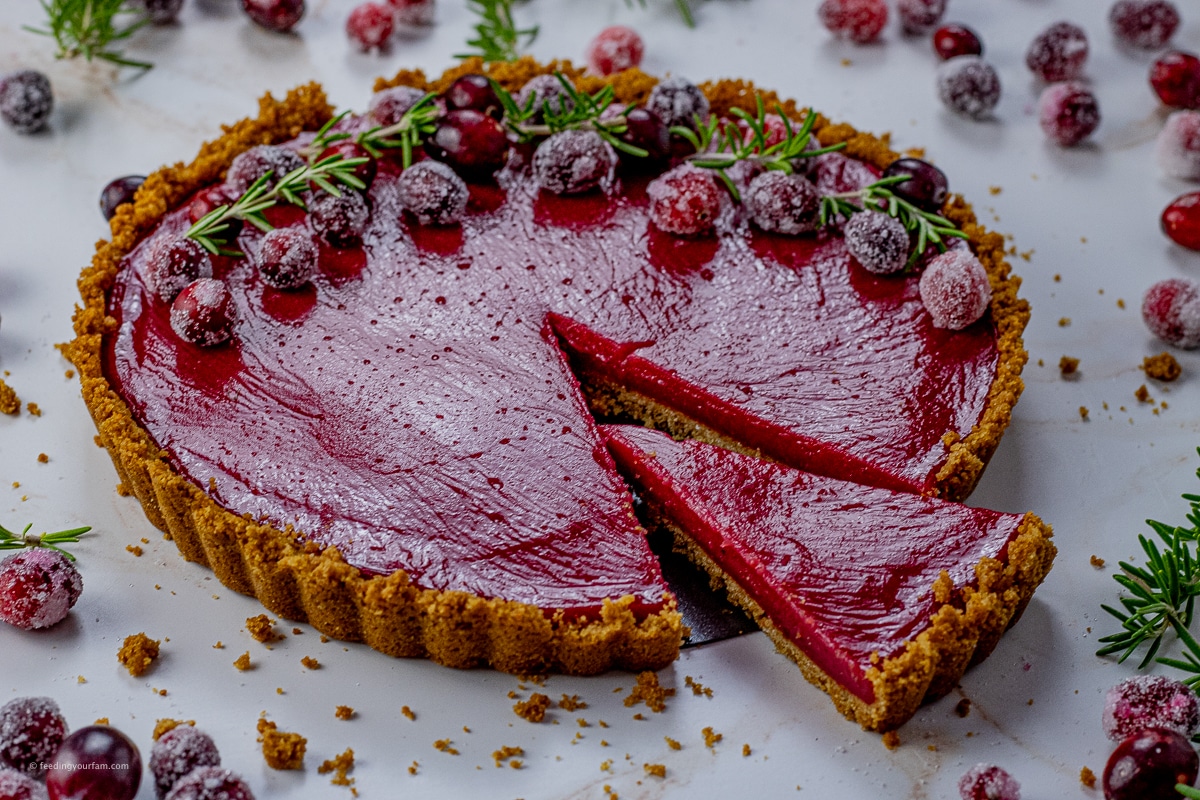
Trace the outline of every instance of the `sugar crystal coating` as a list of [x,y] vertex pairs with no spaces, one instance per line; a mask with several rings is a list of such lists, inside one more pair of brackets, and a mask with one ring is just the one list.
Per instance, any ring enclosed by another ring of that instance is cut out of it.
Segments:
[[363,2],[353,8],[347,18],[345,27],[347,35],[361,50],[366,51],[377,48],[382,48],[391,38],[394,28],[394,16],[391,7],[379,2]]
[[46,628],[61,622],[78,600],[82,590],[82,579],[74,564],[58,551],[40,547],[19,552],[0,562],[0,620],[26,630]]
[[531,101],[535,112],[534,119],[540,119],[544,116],[544,110],[548,107],[552,114],[561,114],[574,108],[574,103],[570,99],[567,91],[562,82],[555,74],[543,74],[530,79],[521,89],[518,94],[517,103],[520,108],[525,109]]
[[27,773],[10,768],[0,768],[0,797],[4,800],[49,800],[46,788],[35,780]]
[[922,34],[934,28],[941,21],[946,9],[946,0],[897,0],[897,12],[901,22],[902,30],[906,33],[912,35]]
[[792,235],[813,231],[817,227],[820,197],[815,186],[805,177],[776,170],[769,170],[753,178],[742,198],[745,208],[756,225],[766,231]]
[[154,778],[157,797],[161,799],[167,795],[178,781],[199,767],[215,767],[220,765],[220,756],[214,741],[205,733],[191,725],[180,725],[163,734],[153,745],[149,760],[149,767]]
[[903,269],[907,262],[910,243],[909,233],[898,219],[876,210],[853,214],[843,226],[845,242],[850,253],[868,271],[878,274],[889,274]]
[[[59,707],[53,699],[46,697],[24,697],[11,700],[0,707],[0,766],[7,766],[31,777],[40,778],[44,772],[42,765],[49,763],[66,736],[67,726]],[[6,796],[0,791],[0,797]]]
[[991,288],[986,271],[978,259],[967,250],[948,250],[930,260],[919,280],[919,292],[923,303],[932,317],[934,327],[955,330],[961,330],[982,317],[991,300]]
[[1088,53],[1088,40],[1082,28],[1070,22],[1062,21],[1053,24],[1036,36],[1028,48],[1025,61],[1028,68],[1045,81],[1052,82],[1071,80],[1079,76]]
[[421,225],[457,225],[464,216],[469,196],[469,190],[464,180],[450,167],[442,162],[427,160],[413,165],[403,172],[397,182],[399,200],[406,210],[415,215]]
[[1018,782],[1005,770],[995,765],[980,763],[968,770],[959,781],[958,788],[962,800],[1020,800],[1020,788]]
[[227,769],[223,769],[217,766],[200,766],[177,782],[172,790],[166,796],[166,800],[254,800],[254,796],[249,787],[240,776]]
[[1138,675],[1127,679],[1108,690],[1106,694],[1102,720],[1104,732],[1110,740],[1119,741],[1146,728],[1168,728],[1188,737],[1195,733],[1200,724],[1200,701],[1192,690],[1184,684],[1164,676]]
[[1114,34],[1120,41],[1130,46],[1142,49],[1156,49],[1164,46],[1170,39],[1180,23],[1180,16],[1174,3],[1164,0],[1117,0],[1110,9],[1108,19]]
[[537,147],[532,160],[532,170],[535,181],[541,188],[556,194],[573,194],[585,192],[597,187],[606,188],[611,183],[617,163],[616,151],[593,130],[567,130],[553,134]]
[[195,240],[185,237],[179,237],[162,241],[156,244],[146,265],[148,283],[158,298],[163,302],[169,303],[187,286],[195,280],[212,276],[212,266],[208,251]]
[[1049,85],[1042,93],[1039,99],[1039,125],[1049,139],[1063,146],[1070,146],[1078,143],[1089,136],[1099,125],[1101,117],[1098,103],[1094,94],[1082,84],[1072,81]]
[[1166,342],[1184,349],[1193,349],[1200,346],[1200,284],[1186,279],[1173,278],[1164,280],[1152,285],[1145,295],[1142,306],[1143,320],[1154,335]]
[[44,127],[52,110],[53,104],[53,95],[49,79],[43,74],[34,70],[22,70],[3,77],[0,81],[0,117],[19,134],[30,134],[36,132]]
[[630,27],[619,25],[613,25],[604,29],[593,39],[588,48],[587,57],[589,68],[600,75],[610,75],[640,65],[644,52],[644,43],[639,34]]
[[369,220],[370,212],[367,201],[361,193],[343,187],[338,196],[323,192],[317,192],[308,200],[309,221],[314,231],[334,247],[343,248],[356,247],[360,242]]
[[885,0],[824,0],[818,8],[818,16],[824,26],[833,33],[856,43],[864,44],[876,41],[886,24],[888,17],[888,8]]
[[974,119],[987,118],[1000,100],[1001,86],[996,70],[979,56],[964,55],[952,58],[939,65],[936,74],[936,83],[939,97],[946,106],[955,112]]
[[646,189],[650,200],[650,218],[655,225],[666,232],[684,236],[700,234],[711,230],[721,207],[722,191],[709,172],[686,164],[675,168],[653,180]]
[[301,227],[286,227],[273,229],[264,235],[258,254],[257,263],[261,277],[270,286],[281,289],[297,288],[308,282],[316,272],[318,251],[307,228]]
[[1188,110],[1182,110],[1171,113],[1156,140],[1155,154],[1158,164],[1169,176],[1189,180],[1200,180],[1200,111]]
[[225,181],[228,193],[234,198],[238,198],[258,179],[269,172],[273,175],[268,181],[268,186],[274,186],[283,176],[305,165],[304,161],[296,152],[284,147],[273,145],[259,145],[248,150],[235,157],[228,170]]
[[184,340],[200,346],[215,346],[228,340],[232,335],[236,314],[236,310],[232,296],[224,282],[211,278],[201,278],[190,284],[174,300],[170,313],[170,324],[175,333]]
[[414,106],[424,97],[425,93],[413,87],[405,86],[398,86],[379,91],[373,94],[368,104],[368,116],[373,123],[384,127],[396,124],[408,110]]
[[702,121],[707,119],[710,108],[709,101],[696,85],[682,77],[674,76],[665,79],[654,87],[646,103],[646,107],[657,115],[668,127],[681,126],[695,129],[697,117]]

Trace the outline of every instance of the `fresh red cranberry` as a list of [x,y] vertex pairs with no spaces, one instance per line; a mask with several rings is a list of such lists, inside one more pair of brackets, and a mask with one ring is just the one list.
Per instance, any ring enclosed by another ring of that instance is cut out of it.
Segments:
[[344,139],[333,143],[319,154],[318,161],[333,156],[340,156],[344,159],[352,159],[365,158],[366,160],[353,168],[353,173],[368,188],[373,182],[377,173],[377,162],[366,149],[351,139]]
[[176,21],[183,5],[183,0],[137,0],[137,5],[143,7],[151,23],[158,25],[170,24]]
[[932,41],[934,51],[943,60],[948,60],[957,56],[966,55],[981,56],[983,51],[982,42],[976,33],[965,25],[950,23],[938,28],[933,34]]
[[532,172],[538,187],[556,194],[579,194],[598,187],[604,189],[611,182],[617,162],[617,156],[613,147],[602,139],[599,134],[591,130],[566,130],[551,135],[536,148],[532,161]]
[[647,151],[647,158],[654,162],[662,161],[669,155],[671,146],[669,129],[660,117],[649,109],[639,106],[631,107],[625,117],[626,130],[620,138],[627,143]]
[[215,766],[201,766],[180,780],[166,797],[166,800],[255,800],[254,795],[244,780],[231,771]]
[[698,121],[705,122],[709,116],[710,106],[708,99],[698,87],[683,77],[673,76],[660,81],[653,89],[646,103],[646,108],[656,114],[669,128],[679,126],[695,129]]
[[455,80],[443,95],[447,108],[451,110],[472,110],[484,113],[497,119],[503,117],[503,108],[492,84],[486,76],[478,74],[467,74]]
[[1138,675],[1120,682],[1106,693],[1102,722],[1105,734],[1110,740],[1119,741],[1148,728],[1169,728],[1185,736],[1192,736],[1200,726],[1200,701],[1187,685],[1164,676]]
[[180,725],[163,734],[153,745],[149,759],[149,769],[154,779],[157,798],[164,798],[180,780],[200,767],[216,767],[220,765],[220,755],[214,742],[207,734],[191,725]]
[[868,271],[877,274],[890,274],[902,270],[907,264],[910,247],[910,234],[899,220],[882,212],[865,211],[851,215],[843,226],[844,241],[850,254]]
[[190,284],[179,293],[172,304],[170,315],[170,324],[175,333],[186,341],[204,347],[218,345],[228,340],[232,335],[236,317],[236,308],[232,295],[224,282],[211,278],[200,278]]
[[0,766],[6,766],[38,779],[43,777],[46,765],[51,761],[66,736],[68,728],[64,717],[55,701],[47,697],[22,697],[10,700],[0,708]]
[[1181,110],[1171,113],[1156,140],[1156,158],[1161,168],[1170,176],[1187,180],[1200,180],[1200,111],[1188,110]]
[[0,798],[7,800],[47,800],[47,795],[45,787],[28,774],[11,768],[0,768]]
[[817,227],[820,198],[815,186],[805,177],[776,170],[767,170],[750,181],[748,188],[742,196],[743,204],[752,221],[762,230],[789,235],[796,235],[812,231]]
[[860,44],[871,43],[878,39],[888,19],[888,9],[885,0],[823,0],[818,8],[818,15],[823,25],[830,31],[838,36]]
[[357,45],[364,52],[384,47],[391,38],[394,28],[394,16],[391,7],[377,2],[364,2],[353,8],[347,18],[346,32],[351,41]]
[[435,0],[388,0],[394,10],[396,21],[401,24],[412,26],[425,26],[433,23],[435,14]]
[[1143,299],[1142,310],[1143,319],[1150,331],[1161,340],[1184,349],[1193,349],[1200,345],[1200,284],[1190,280],[1174,278],[1161,281],[1152,285]]
[[631,68],[640,66],[644,53],[644,42],[636,31],[626,26],[614,25],[602,30],[589,44],[587,52],[587,60],[590,69],[597,74],[607,76]]
[[402,117],[424,97],[426,93],[413,87],[405,86],[398,86],[382,90],[373,94],[368,107],[368,115],[372,122],[383,127],[394,125],[400,121]]
[[711,230],[720,211],[723,194],[710,172],[686,165],[681,165],[653,180],[648,187],[650,203],[649,215],[652,222],[659,228],[669,233],[685,236],[702,234]]
[[46,628],[61,622],[78,599],[82,590],[82,578],[72,562],[61,553],[51,549],[39,547],[17,553],[0,562],[0,620],[27,630]]
[[1200,768],[1200,759],[1187,739],[1172,729],[1150,728],[1128,737],[1119,744],[1111,755],[1104,770],[1103,787],[1106,800],[1176,800],[1180,796],[1174,788],[1178,782],[1192,787]]
[[1030,70],[1047,82],[1054,82],[1071,80],[1079,76],[1088,53],[1088,42],[1086,34],[1081,27],[1069,22],[1063,21],[1052,25],[1035,37],[1026,53],[1026,64]]
[[99,202],[101,212],[106,220],[111,220],[115,214],[118,206],[132,202],[137,190],[145,180],[145,176],[131,175],[114,179],[105,186],[100,195]]
[[945,12],[946,0],[897,0],[897,13],[901,22],[902,29],[906,34],[913,35],[923,34],[934,28],[940,21]]
[[980,763],[968,770],[959,781],[958,788],[962,800],[1020,800],[1020,785],[1003,769],[994,765]]
[[948,179],[942,171],[933,165],[923,160],[910,157],[904,157],[893,161],[884,171],[881,177],[885,178],[908,174],[909,178],[890,187],[895,194],[924,210],[934,212],[938,211],[944,203],[949,192]]
[[1168,0],[1119,0],[1110,7],[1109,21],[1115,37],[1123,43],[1129,46],[1142,49],[1158,49],[1168,42],[1180,23],[1180,16],[1174,4]]
[[151,290],[161,301],[169,303],[189,284],[200,278],[212,277],[212,266],[208,251],[195,240],[185,237],[179,237],[159,242],[152,250],[145,267],[147,282]]
[[53,95],[49,79],[43,73],[33,70],[23,70],[4,76],[0,81],[0,117],[18,133],[29,134],[37,132],[45,126],[53,107]]
[[128,737],[114,728],[104,725],[94,725],[77,730],[66,737],[54,758],[53,767],[47,774],[47,784],[50,800],[133,800],[141,781],[142,763],[137,747]]
[[338,196],[318,191],[308,202],[309,222],[314,232],[332,246],[341,249],[356,247],[360,244],[370,218],[370,209],[366,199],[361,193],[343,188]]
[[1072,146],[1087,138],[1100,123],[1100,110],[1095,96],[1085,85],[1073,81],[1049,85],[1042,93],[1039,100],[1039,124],[1049,139],[1060,145]]
[[305,0],[242,0],[243,9],[253,22],[267,29],[279,32],[288,32],[300,21],[305,12]]
[[1183,194],[1171,202],[1161,215],[1161,224],[1164,231],[1174,242],[1188,249],[1200,251],[1200,191]]
[[479,111],[466,109],[447,112],[425,144],[425,150],[432,158],[446,163],[457,170],[470,175],[491,173],[503,165],[507,157],[509,144],[504,129],[497,120]]
[[296,289],[309,282],[317,270],[318,250],[309,231],[303,227],[283,227],[267,232],[262,239],[257,260],[257,265],[262,279],[270,286],[280,289]]
[[272,173],[266,185],[273,186],[282,178],[295,170],[305,166],[304,160],[293,150],[277,145],[258,145],[236,156],[228,169],[225,182],[228,194],[235,199],[241,196],[254,182],[267,173]]
[[[222,206],[232,205],[236,199],[229,196],[226,185],[218,184],[199,191],[193,198],[188,207],[189,218],[193,224]],[[228,227],[221,233],[230,239],[235,238],[241,231],[243,227],[243,220],[232,217],[223,222]]]
[[462,178],[443,162],[427,160],[418,163],[403,172],[397,182],[399,199],[404,208],[415,216],[420,224],[446,226],[460,223],[465,213],[469,197],[469,190]]
[[986,271],[978,259],[967,250],[948,250],[930,260],[921,276],[918,287],[922,301],[932,318],[934,327],[953,330],[961,330],[981,318],[986,311],[991,299],[990,283]]
[[1154,90],[1164,104],[1177,108],[1200,109],[1200,58],[1190,53],[1178,51],[1171,51],[1158,58],[1153,64],[1150,74],[1150,82]]
[[937,68],[936,83],[940,99],[950,109],[960,114],[977,120],[987,118],[998,103],[1001,95],[1001,86],[997,72],[992,66],[977,56],[958,56],[943,63]]
[[545,110],[548,108],[552,114],[561,114],[574,108],[574,104],[560,78],[552,74],[544,74],[533,77],[522,86],[516,98],[517,105],[524,110],[532,105],[534,112],[532,120],[539,121],[544,118]]

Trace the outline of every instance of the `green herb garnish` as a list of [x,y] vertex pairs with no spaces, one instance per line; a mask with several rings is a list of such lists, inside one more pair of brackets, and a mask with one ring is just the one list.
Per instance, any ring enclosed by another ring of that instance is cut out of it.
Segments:
[[[117,65],[147,70],[152,64],[127,58],[111,45],[127,38],[149,21],[149,15],[128,0],[40,0],[47,17],[44,28],[25,27],[29,32],[54,38],[58,46],[56,58],[67,59],[83,56],[86,60],[101,59]],[[127,24],[118,24],[117,17],[128,17]]]
[[480,57],[486,62],[512,61],[518,59],[523,49],[529,46],[537,36],[539,30],[537,26],[522,29],[517,27],[512,15],[513,0],[468,0],[468,8],[480,18],[474,27],[476,37],[468,40],[467,45],[475,49],[467,52],[456,54],[455,58]]
[[90,525],[51,533],[29,534],[32,523],[26,525],[20,534],[15,533],[0,525],[0,551],[28,548],[42,547],[60,552],[69,560],[75,561],[75,557],[60,546],[64,544],[78,542],[81,535],[91,530]]
[[[616,149],[637,157],[647,157],[647,151],[626,142],[619,138],[627,129],[626,117],[627,109],[618,114],[610,115],[605,114],[614,101],[613,85],[606,85],[594,94],[579,91],[562,73],[553,73],[566,92],[557,104],[545,101],[540,108],[536,106],[536,96],[531,96],[522,107],[508,91],[492,80],[492,86],[504,110],[504,123],[518,141],[523,142],[567,130],[585,129],[594,131]],[[540,113],[542,122],[534,121]]]
[[[681,15],[686,25],[690,28],[695,28],[695,22],[690,5],[688,0],[674,0],[675,4]],[[646,0],[637,0],[638,4],[644,9],[648,7]],[[626,0],[626,5],[632,7],[633,0]]]

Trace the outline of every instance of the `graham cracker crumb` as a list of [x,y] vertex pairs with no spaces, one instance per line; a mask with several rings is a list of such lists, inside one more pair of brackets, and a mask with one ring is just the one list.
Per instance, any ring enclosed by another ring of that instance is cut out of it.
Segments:
[[1083,766],[1080,771],[1080,781],[1082,785],[1089,789],[1094,789],[1096,784],[1096,776],[1092,770],[1087,766]]
[[212,644],[212,649],[224,649],[224,645],[222,641],[217,641],[213,646]]
[[971,703],[970,699],[966,698],[962,698],[956,705],[954,709],[955,714],[960,718],[964,718],[969,715],[970,711]]
[[12,488],[16,489],[20,487],[20,482],[18,481],[13,481],[12,484]]
[[709,726],[704,728],[703,728],[701,732],[704,738],[705,746],[711,749],[719,742],[723,739],[723,735],[714,731],[713,727]]
[[1126,309],[1126,304],[1123,298],[1117,298],[1116,304],[1119,309]]
[[416,715],[408,705],[404,705],[401,709],[401,714],[410,720],[415,722]]
[[664,736],[664,739],[671,750],[677,750],[675,751],[681,750],[682,746],[680,742],[668,736]]
[[297,627],[293,627],[292,632],[293,635],[301,635],[303,634],[303,630],[301,628]]
[[635,720],[643,720],[645,719],[644,715],[640,712],[634,714],[632,718]]
[[514,713],[530,722],[539,723],[544,720],[546,711],[550,707],[551,701],[547,695],[540,693],[533,693],[528,700],[517,702],[513,707]]
[[[685,676],[685,686],[691,688],[692,692],[695,696],[705,696],[709,698],[713,697],[712,689],[704,686],[696,681],[690,676]],[[945,435],[949,436],[953,433],[956,440],[957,438],[957,433],[951,432]],[[954,442],[947,442],[948,445]]]
[[568,695],[564,693],[558,703],[559,707],[568,712],[573,712],[580,709],[585,709],[589,706],[585,701],[581,701],[577,695]]
[[136,557],[141,557],[143,554],[143,550],[139,545],[126,545],[125,550],[130,553]]
[[80,684],[86,684],[87,682],[86,678],[82,675],[78,675],[77,678],[77,683]]
[[419,765],[418,761],[414,760],[411,765],[407,769],[408,773],[414,776],[418,774]]
[[609,727],[605,720],[600,719],[602,720],[598,720],[597,724],[602,728],[607,728]]
[[285,693],[284,689],[281,687],[277,687],[276,690],[277,695],[284,695]]
[[1060,358],[1059,366],[1060,372],[1063,377],[1068,377],[1077,375],[1080,359],[1064,355]]
[[249,651],[246,651],[233,662],[233,665],[240,671],[247,671],[255,668],[251,661]]
[[356,714],[355,710],[351,707],[344,705],[337,705],[335,712],[335,717],[341,720],[347,721],[354,718]]
[[159,655],[160,641],[151,639],[143,632],[127,636],[117,655],[119,662],[125,666],[131,676],[138,677],[145,673]]
[[1061,317],[1058,322],[1059,327],[1068,327],[1071,323],[1071,319],[1067,317]]
[[257,641],[263,643],[268,643],[281,640],[285,637],[274,628],[275,621],[270,619],[266,614],[261,614],[246,619],[245,626],[248,633]]
[[885,747],[889,750],[893,750],[899,747],[901,743],[898,732],[894,731],[889,731],[882,736],[882,741]]
[[94,724],[99,725],[110,725],[109,717],[100,717],[94,721]]
[[1079,406],[1079,412],[1080,416],[1083,421],[1087,421],[1089,418],[1089,409],[1085,406]]
[[276,723],[260,718],[257,723],[258,739],[262,744],[263,756],[268,766],[276,770],[302,770],[307,743],[306,738],[297,733],[278,731]]
[[665,699],[675,695],[675,689],[667,689],[660,686],[657,674],[652,671],[645,671],[638,674],[636,684],[624,701],[625,707],[631,707],[643,701],[649,709],[656,713],[664,711],[666,707]]
[[182,725],[195,726],[195,720],[179,720],[168,718],[161,718],[156,721],[152,734],[152,740],[157,741],[166,733],[173,729]]
[[1090,555],[1090,562],[1093,567],[1097,569],[1102,569],[1105,565],[1105,560],[1095,555]]
[[742,747],[742,753],[743,757],[749,757],[752,753],[751,747],[748,743],[744,743]]
[[38,463],[48,463],[49,459],[48,455],[44,452],[38,454],[37,459]]
[[337,773],[331,780],[331,785],[353,787],[355,780],[347,776],[354,767],[354,752],[352,748],[347,748],[344,752],[332,759],[326,760],[316,769],[319,774]]
[[645,763],[643,766],[646,774],[660,778],[665,778],[666,774],[666,767],[662,764],[655,764]]
[[434,748],[450,755],[459,755],[459,751],[451,746],[452,740],[447,738],[447,739],[436,740],[433,744]]
[[1134,395],[1137,400],[1142,403],[1153,402],[1153,399],[1149,393],[1147,387],[1143,384],[1135,391]]
[[313,670],[319,669],[321,666],[318,660],[310,656],[304,656],[301,660],[301,664],[308,669]]
[[14,390],[0,378],[0,412],[12,416],[19,415],[21,407],[21,400]]
[[[524,753],[523,748],[516,746],[502,746],[500,749],[493,752],[492,757],[497,768],[503,766],[503,762],[516,757],[523,757]],[[514,768],[520,768],[521,762],[516,760]]]
[[1166,382],[1175,381],[1182,373],[1182,368],[1178,361],[1168,352],[1163,352],[1155,356],[1148,356],[1144,358],[1142,367],[1147,377]]
[[123,483],[118,483],[115,488],[115,489],[119,496],[124,497],[128,497],[132,495],[132,491]]
[[64,373],[65,378],[70,379],[74,378],[76,372],[72,369],[67,369]]
[[40,408],[37,403],[30,402],[26,404],[26,409],[31,416],[40,417],[42,414]]

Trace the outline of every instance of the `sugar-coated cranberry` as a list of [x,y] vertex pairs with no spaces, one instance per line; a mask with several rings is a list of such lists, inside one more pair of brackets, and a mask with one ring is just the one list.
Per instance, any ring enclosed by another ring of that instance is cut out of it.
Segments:
[[66,736],[68,728],[64,717],[55,701],[47,697],[21,697],[9,701],[0,708],[0,766],[7,766],[34,778],[42,778],[46,768]]
[[420,224],[431,225],[452,225],[460,223],[465,213],[469,197],[468,187],[461,177],[445,164],[437,161],[427,160],[413,165],[402,173],[397,183],[397,190],[401,204],[416,217]]
[[915,35],[923,34],[934,28],[941,20],[945,12],[946,0],[897,0],[897,13],[901,23],[902,29],[906,34]]
[[1027,67],[1045,81],[1052,82],[1071,80],[1079,76],[1088,53],[1088,40],[1082,28],[1070,22],[1062,21],[1053,24],[1036,36],[1027,50],[1025,59]]
[[1020,800],[1020,786],[1007,772],[999,766],[981,763],[968,770],[961,778],[958,785],[961,800]]
[[368,187],[373,183],[377,173],[377,162],[366,149],[351,139],[344,139],[333,143],[319,154],[318,161],[333,156],[340,156],[344,159],[367,159],[353,168],[353,174]]
[[933,34],[932,41],[934,51],[943,60],[948,60],[958,56],[967,55],[982,56],[983,46],[977,34],[970,28],[962,24],[949,23],[938,28]]
[[368,106],[368,116],[374,124],[384,127],[398,123],[406,112],[416,105],[427,93],[410,86],[398,86],[381,90],[373,94]]
[[1200,111],[1182,110],[1171,113],[1156,140],[1156,158],[1161,168],[1170,176],[1187,180],[1200,180]]
[[[236,199],[229,196],[227,186],[223,184],[218,184],[199,191],[193,198],[188,207],[189,218],[193,224],[221,206],[232,205]],[[228,227],[221,234],[231,239],[236,237],[241,231],[243,227],[243,220],[232,217],[223,222]]]
[[0,768],[0,798],[7,800],[49,800],[46,788],[35,780],[29,775],[11,768]]
[[522,86],[516,98],[517,104],[520,108],[525,109],[532,107],[534,111],[533,120],[542,120],[547,107],[552,114],[561,114],[572,109],[574,104],[560,78],[552,74],[544,74],[533,77]]
[[41,547],[17,553],[0,562],[0,620],[27,630],[46,628],[61,622],[78,599],[82,590],[82,579],[74,564],[60,552]]
[[1191,192],[1180,196],[1167,206],[1161,216],[1161,224],[1164,231],[1174,242],[1189,249],[1200,251],[1200,192]]
[[897,195],[924,210],[934,212],[938,211],[944,203],[949,192],[948,180],[944,172],[928,162],[912,157],[903,157],[892,162],[882,173],[883,178],[905,175],[909,176],[907,180],[891,185],[891,190]]
[[552,135],[537,147],[532,160],[532,172],[538,187],[556,194],[579,194],[598,187],[604,189],[611,183],[617,162],[617,156],[613,147],[592,130],[565,130]]
[[848,251],[866,270],[878,274],[889,274],[905,268],[909,256],[910,240],[908,231],[898,219],[876,210],[853,214],[843,227],[844,238]]
[[217,766],[201,766],[182,778],[166,796],[166,800],[255,800],[252,791],[242,778],[231,771]]
[[178,237],[162,241],[155,246],[146,262],[146,278],[150,288],[161,301],[169,303],[187,286],[195,280],[212,276],[212,266],[208,251],[195,240],[185,237]]
[[242,0],[242,8],[253,22],[267,29],[279,32],[288,32],[299,23],[305,12],[305,0]]
[[858,191],[876,181],[879,177],[871,168],[861,161],[838,152],[830,152],[808,159],[815,164],[809,171],[820,194],[824,195]]
[[503,115],[503,108],[491,82],[486,76],[478,74],[467,74],[455,80],[443,95],[447,108],[453,110],[472,110],[482,112],[499,120]]
[[323,192],[317,192],[308,200],[309,221],[313,231],[331,245],[342,249],[355,247],[360,244],[370,218],[370,210],[367,200],[361,193],[343,188],[338,196]]
[[45,126],[53,107],[53,95],[49,79],[42,73],[35,70],[21,70],[0,78],[0,117],[19,134],[30,134],[36,132]]
[[991,289],[986,271],[978,259],[967,250],[948,250],[930,260],[919,280],[919,291],[922,301],[933,320],[934,327],[955,330],[961,330],[981,318],[987,309],[991,299]]
[[142,763],[137,747],[128,737],[114,728],[104,725],[93,725],[78,730],[68,735],[55,755],[52,767],[47,774],[47,788],[51,800],[133,800],[141,781]]
[[1110,740],[1119,741],[1148,728],[1169,728],[1189,738],[1200,726],[1200,702],[1195,694],[1187,685],[1164,676],[1138,675],[1122,681],[1106,693],[1102,722],[1105,734]]
[[681,126],[696,129],[697,119],[702,122],[708,119],[710,106],[707,98],[696,85],[681,77],[665,78],[653,88],[645,106],[656,115],[669,127]]
[[367,51],[384,47],[390,39],[394,30],[394,14],[390,6],[377,2],[364,2],[354,7],[348,15],[345,28],[348,38],[363,51]]
[[100,195],[99,202],[101,212],[106,220],[111,220],[115,214],[117,207],[123,204],[132,202],[137,189],[144,183],[146,177],[138,175],[132,175],[116,178],[109,182],[103,189]]
[[295,151],[276,145],[260,145],[251,148],[235,157],[228,170],[225,183],[228,194],[234,198],[240,197],[257,179],[270,172],[272,177],[268,179],[267,186],[273,186],[282,178],[294,170],[305,166],[305,162]]
[[805,177],[776,170],[767,170],[750,181],[749,186],[742,198],[744,206],[753,222],[764,231],[793,235],[814,231],[817,226],[820,198],[815,186]]
[[179,725],[162,735],[153,745],[149,759],[149,769],[154,778],[157,798],[164,798],[180,780],[200,767],[218,767],[221,761],[218,749],[212,739],[207,734],[191,725]]
[[1159,728],[1150,728],[1126,738],[1115,748],[1106,765],[1103,777],[1103,787],[1106,800],[1175,800],[1180,796],[1175,789],[1176,784],[1181,783],[1190,786],[1196,781],[1200,760],[1187,738],[1172,730]]
[[656,161],[664,159],[670,154],[670,133],[668,127],[656,113],[644,107],[636,106],[629,109],[625,117],[626,131],[620,136],[623,141],[647,151],[647,158]]
[[1144,322],[1153,334],[1165,342],[1184,349],[1193,349],[1200,346],[1200,284],[1186,279],[1173,278],[1157,282],[1150,287],[1143,299],[1142,312]]
[[640,66],[644,53],[644,43],[640,35],[633,29],[623,25],[613,25],[602,30],[590,43],[587,50],[587,59],[590,70],[600,75],[611,75],[633,67]]
[[423,26],[430,25],[434,22],[435,12],[435,0],[388,0],[394,10],[396,21],[401,24],[412,26]]
[[266,284],[279,289],[293,289],[302,286],[311,280],[317,269],[318,250],[307,227],[285,227],[275,229],[265,234],[262,240],[257,260],[258,271]]
[[503,165],[507,157],[509,144],[503,126],[495,119],[479,111],[465,109],[448,112],[439,123],[434,132],[425,143],[425,151],[433,158],[443,162],[466,174],[490,174]]
[[1124,44],[1141,49],[1158,49],[1168,42],[1180,23],[1180,16],[1174,4],[1168,0],[1117,0],[1110,9],[1108,18],[1115,37]]
[[190,284],[179,293],[172,304],[170,315],[171,327],[179,337],[193,344],[205,347],[218,345],[229,340],[232,335],[236,317],[236,307],[231,293],[224,282],[211,278],[200,278]]
[[1001,86],[997,72],[991,65],[977,56],[964,55],[947,60],[938,67],[936,79],[938,93],[941,100],[950,110],[974,119],[987,118],[1000,100]]
[[823,0],[817,10],[821,22],[828,30],[838,36],[860,44],[870,43],[877,39],[885,26],[888,18],[888,8],[885,0]]
[[1152,66],[1150,74],[1150,83],[1161,101],[1166,105],[1179,108],[1200,109],[1200,58],[1193,54],[1179,51],[1171,51],[1158,58]]
[[137,0],[137,5],[144,9],[151,22],[158,25],[168,24],[176,21],[183,5],[183,0]]
[[1088,137],[1100,124],[1099,106],[1094,93],[1081,83],[1071,81],[1049,85],[1042,93],[1039,100],[1039,125],[1051,141],[1064,146],[1074,145]]
[[723,193],[710,172],[687,165],[682,165],[663,174],[650,183],[647,190],[650,201],[649,215],[652,222],[659,228],[669,233],[686,236],[701,234],[711,230],[720,211]]

